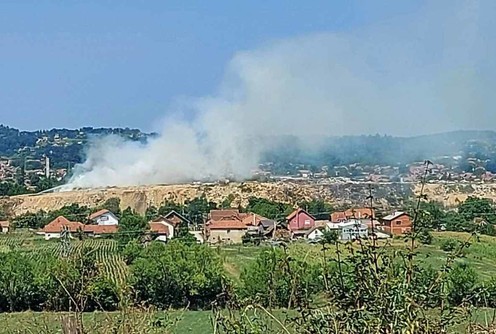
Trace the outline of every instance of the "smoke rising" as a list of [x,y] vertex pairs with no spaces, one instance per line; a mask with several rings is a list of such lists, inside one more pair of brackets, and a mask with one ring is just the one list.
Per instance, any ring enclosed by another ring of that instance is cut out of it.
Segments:
[[167,113],[159,136],[145,145],[123,141],[115,136],[95,141],[89,148],[86,161],[78,167],[69,185],[77,187],[169,183],[224,178],[246,178],[257,165],[261,154],[277,145],[272,138],[282,135],[292,135],[303,138],[321,135],[330,136],[354,134],[370,134],[413,135],[461,129],[490,129],[496,127],[496,114],[492,110],[496,97],[490,92],[495,83],[495,43],[496,30],[492,18],[496,8],[493,2],[433,2],[418,12],[350,31],[335,33],[321,33],[275,41],[257,49],[237,53],[226,67],[226,73],[216,94],[201,98],[193,98],[184,102],[179,113]]

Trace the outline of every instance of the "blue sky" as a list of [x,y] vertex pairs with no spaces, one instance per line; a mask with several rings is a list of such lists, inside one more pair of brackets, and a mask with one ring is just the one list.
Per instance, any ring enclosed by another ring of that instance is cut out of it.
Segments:
[[94,126],[125,126],[153,130],[157,121],[161,120],[175,102],[183,97],[212,95],[216,92],[223,79],[226,66],[238,51],[257,49],[278,40],[321,32],[345,33],[373,26],[385,21],[420,11],[425,3],[421,1],[190,1],[38,1],[0,1],[0,123],[24,129]]

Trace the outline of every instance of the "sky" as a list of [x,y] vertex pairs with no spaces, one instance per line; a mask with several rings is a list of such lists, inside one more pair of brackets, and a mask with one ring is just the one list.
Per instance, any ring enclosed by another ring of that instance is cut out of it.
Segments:
[[[332,134],[386,133],[400,136],[463,129],[496,129],[495,95],[491,91],[495,83],[495,25],[492,19],[496,13],[494,1],[263,1],[115,1],[97,0],[75,1],[0,1],[0,123],[27,130],[61,127],[76,128],[84,126],[129,127],[161,132],[166,122],[171,122],[176,114],[198,121],[198,116],[236,96],[244,96],[247,102],[228,110],[231,114],[241,110],[240,120],[250,123],[249,114],[271,115],[263,120],[270,125],[257,131],[271,131],[274,127],[283,133],[288,124],[276,122],[282,117],[299,119],[302,114],[317,119],[316,123],[308,122],[305,128]],[[281,85],[277,78],[283,78],[285,84]],[[218,117],[207,117],[212,123]]]

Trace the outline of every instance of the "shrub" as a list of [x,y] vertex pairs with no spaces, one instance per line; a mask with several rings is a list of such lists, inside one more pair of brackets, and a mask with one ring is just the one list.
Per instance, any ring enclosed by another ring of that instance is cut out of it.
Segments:
[[450,238],[443,241],[440,248],[444,251],[447,252],[451,252],[455,250],[459,245],[459,241],[455,240],[457,239]]
[[130,284],[136,294],[136,302],[154,306],[164,309],[171,307],[184,307],[188,305],[193,309],[204,308],[210,305],[222,291],[227,283],[221,261],[215,254],[213,250],[203,245],[187,244],[173,240],[167,244],[155,242],[148,247],[136,258],[131,267]]
[[459,305],[465,302],[469,302],[474,303],[476,296],[477,283],[478,279],[476,272],[465,263],[461,263],[456,265],[449,273],[448,280],[448,301],[453,305]]
[[420,242],[425,245],[430,245],[432,242],[433,238],[429,230],[424,228],[419,232],[419,233],[417,237]]
[[290,307],[303,304],[308,304],[311,300],[312,296],[322,290],[321,281],[319,277],[322,273],[321,269],[317,266],[291,258],[281,249],[272,249],[268,250],[264,250],[242,273],[240,277],[242,284],[240,295],[245,301],[249,302],[258,303],[265,306],[274,307]]

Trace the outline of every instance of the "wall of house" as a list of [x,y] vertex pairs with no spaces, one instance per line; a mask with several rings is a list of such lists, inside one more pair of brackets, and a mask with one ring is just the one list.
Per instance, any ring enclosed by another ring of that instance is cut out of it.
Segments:
[[348,226],[341,228],[341,234],[340,239],[343,240],[355,240],[361,238],[367,238],[368,236],[368,228],[366,225],[362,224],[357,227],[356,225]]
[[60,238],[60,233],[45,233],[44,238],[46,239],[44,240],[49,240],[53,238]]
[[167,242],[168,239],[166,235],[160,235],[156,237],[155,240],[158,241]]
[[399,235],[407,233],[411,231],[412,223],[410,217],[407,215],[403,215],[391,221],[385,221],[384,231],[391,234],[395,235]]
[[166,226],[167,226],[169,234],[167,238],[169,239],[174,238],[175,233],[173,225],[163,220],[158,220],[160,221],[155,221],[162,224]]
[[178,216],[175,214],[171,214],[173,215],[170,215],[167,219],[173,222],[177,225],[181,223],[182,221],[182,219]]
[[201,231],[189,231],[189,233],[193,235],[196,239],[197,243],[201,243],[202,244],[204,243],[204,239],[203,232]]
[[235,244],[242,243],[242,237],[246,234],[246,230],[242,229],[233,229],[229,230],[225,229],[215,229],[210,231],[208,239],[208,243],[216,243]]
[[100,216],[96,219],[96,223],[99,225],[118,225],[118,221],[117,219],[113,214],[109,213],[106,213]]
[[323,232],[318,229],[315,230],[309,234],[307,238],[310,240],[315,240],[313,239],[321,238],[323,236]]
[[301,212],[294,216],[289,222],[289,226],[288,224],[290,230],[305,230],[313,228],[315,225],[315,220],[305,212]]

